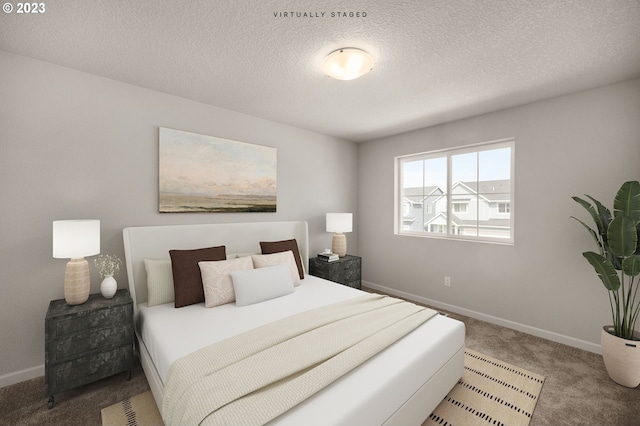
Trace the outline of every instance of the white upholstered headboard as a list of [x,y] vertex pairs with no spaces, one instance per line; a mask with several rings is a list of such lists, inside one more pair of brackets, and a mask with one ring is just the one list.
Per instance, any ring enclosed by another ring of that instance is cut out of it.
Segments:
[[286,222],[263,222],[179,225],[158,226],[128,227],[123,230],[123,235],[126,265],[130,291],[134,304],[134,308],[137,314],[137,304],[147,302],[147,283],[144,259],[153,259],[157,260],[170,259],[169,250],[176,249],[192,249],[224,245],[226,246],[226,253],[260,253],[259,241],[277,241],[291,239],[296,239],[305,270],[308,271],[308,225],[306,221],[288,221]]

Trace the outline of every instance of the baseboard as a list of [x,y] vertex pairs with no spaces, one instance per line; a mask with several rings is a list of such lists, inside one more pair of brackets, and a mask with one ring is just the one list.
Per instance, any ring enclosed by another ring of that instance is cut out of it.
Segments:
[[44,376],[45,372],[44,364],[19,371],[0,376],[0,388],[8,386],[28,380],[42,376]]
[[363,286],[386,293],[418,302],[427,305],[494,324],[526,333],[552,341],[570,346],[591,352],[601,354],[601,345],[568,336],[530,326],[463,308],[412,294],[366,281],[362,281]]

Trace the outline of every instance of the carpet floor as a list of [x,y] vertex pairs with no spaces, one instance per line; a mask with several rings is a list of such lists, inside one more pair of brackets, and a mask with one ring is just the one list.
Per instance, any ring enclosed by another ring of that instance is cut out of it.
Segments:
[[[607,426],[640,426],[640,387],[632,389],[618,385],[608,378],[601,356],[523,333],[456,314],[448,314],[454,318],[464,321],[466,328],[466,346],[471,349],[538,374],[546,378],[531,420],[530,426],[554,425]],[[0,389],[0,426],[29,425],[101,425],[101,409],[149,390],[148,383],[138,363],[133,370],[132,379],[127,381],[124,373],[56,395],[54,407],[49,411],[44,393],[44,378],[40,377]]]

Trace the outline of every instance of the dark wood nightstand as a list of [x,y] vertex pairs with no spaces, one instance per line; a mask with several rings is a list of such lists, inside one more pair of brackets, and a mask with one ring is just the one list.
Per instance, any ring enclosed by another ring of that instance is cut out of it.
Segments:
[[128,370],[127,380],[131,377],[131,369],[133,365],[133,347],[134,343],[133,318],[133,303],[128,290],[118,290],[112,299],[104,299],[101,294],[92,294],[85,304],[69,306],[64,299],[51,301],[45,320],[45,393],[48,398],[48,407],[53,408],[55,394]]
[[316,257],[309,259],[309,274],[355,288],[361,289],[361,257],[350,255],[346,255],[337,261],[332,262],[328,262],[321,260]]

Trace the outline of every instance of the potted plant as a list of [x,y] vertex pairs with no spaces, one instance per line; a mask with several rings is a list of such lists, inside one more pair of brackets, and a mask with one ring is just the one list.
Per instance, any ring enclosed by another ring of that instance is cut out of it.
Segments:
[[578,197],[571,198],[587,210],[595,223],[595,230],[579,219],[572,217],[583,225],[594,239],[598,248],[598,252],[588,251],[582,254],[592,266],[608,292],[613,322],[611,326],[604,326],[601,335],[602,352],[605,365],[610,377],[616,382],[624,386],[635,388],[640,384],[640,333],[634,330],[640,310],[640,297],[638,293],[640,269],[640,182],[630,180],[622,185],[615,196],[612,215],[610,210],[591,196],[587,195],[592,203]]
[[101,293],[105,299],[109,299],[113,297],[117,290],[117,283],[114,277],[119,271],[121,265],[121,261],[116,255],[99,255],[94,261],[95,264],[103,280],[100,287]]

